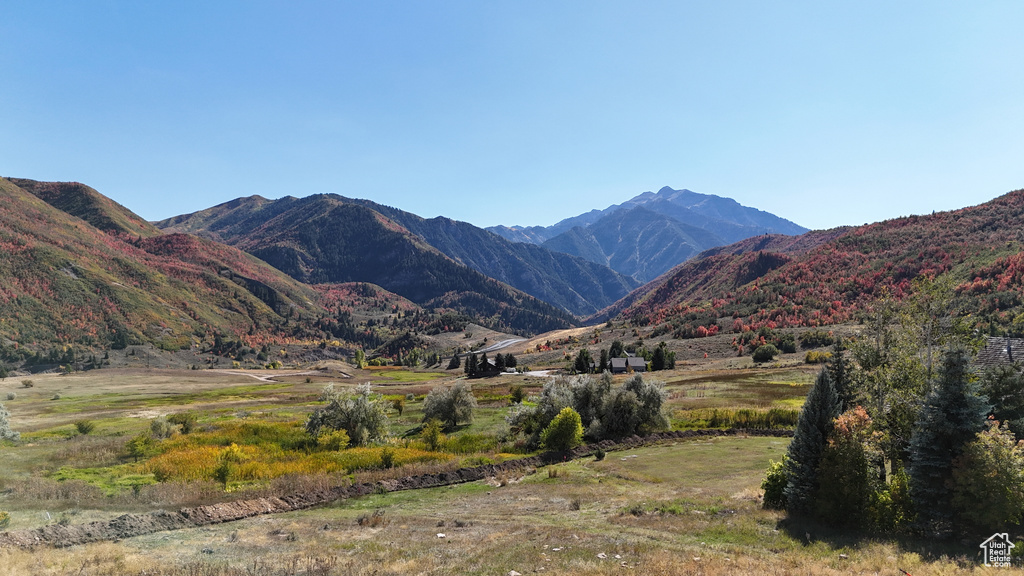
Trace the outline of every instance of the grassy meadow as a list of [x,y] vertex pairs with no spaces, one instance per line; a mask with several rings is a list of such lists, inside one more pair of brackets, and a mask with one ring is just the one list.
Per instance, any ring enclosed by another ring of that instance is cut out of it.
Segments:
[[[927,543],[869,539],[802,525],[788,525],[780,513],[761,510],[759,484],[769,460],[783,457],[787,439],[761,437],[723,437],[667,443],[559,464],[516,476],[447,487],[367,496],[309,510],[70,548],[29,551],[0,549],[0,574],[499,574],[518,573],[601,574],[631,571],[647,574],[898,574],[960,574],[974,571],[976,544],[942,551]],[[437,450],[429,450],[419,437],[423,398],[432,387],[454,383],[455,374],[395,369],[338,371],[214,371],[101,370],[64,376],[43,375],[0,382],[0,397],[11,413],[12,427],[22,433],[22,441],[0,445],[0,510],[11,513],[7,530],[108,519],[130,512],[147,512],[475,465],[522,456],[502,435],[512,386],[538,393],[545,379],[521,375],[471,381],[479,406],[473,423],[449,432]],[[780,427],[798,409],[817,369],[785,364],[767,368],[727,369],[691,366],[658,375],[666,384],[674,428],[768,422],[771,413]],[[387,445],[328,450],[308,439],[301,426],[328,382],[341,389],[367,382],[388,399],[404,400],[403,412],[389,411],[392,438]],[[159,440],[137,459],[127,453],[130,440],[150,431],[153,420],[178,414],[194,415],[194,429]],[[233,443],[241,455],[226,486],[214,479],[218,456]],[[93,424],[87,435],[79,430],[83,420]],[[394,467],[382,466],[385,451]]]

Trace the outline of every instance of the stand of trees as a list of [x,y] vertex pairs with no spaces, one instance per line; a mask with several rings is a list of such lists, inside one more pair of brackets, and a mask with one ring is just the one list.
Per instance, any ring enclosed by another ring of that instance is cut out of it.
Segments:
[[924,279],[915,283],[915,294],[902,302],[883,301],[873,312],[861,337],[849,345],[837,339],[830,360],[808,395],[785,459],[771,465],[763,484],[766,507],[784,508],[791,516],[812,518],[835,526],[946,537],[965,530],[983,534],[1016,526],[1024,516],[1024,444],[1018,443],[1024,409],[1024,365],[1003,366],[978,375],[971,366],[978,344],[952,305],[952,291],[946,282]]

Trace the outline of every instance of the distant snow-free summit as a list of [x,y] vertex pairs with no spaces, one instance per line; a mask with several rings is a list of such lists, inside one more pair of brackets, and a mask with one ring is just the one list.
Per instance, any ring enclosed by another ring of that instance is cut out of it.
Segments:
[[665,186],[657,192],[645,192],[623,203],[568,218],[548,227],[493,226],[487,229],[512,241],[539,244],[549,249],[574,255],[609,267],[642,282],[647,282],[707,249],[732,243],[754,236],[765,234],[800,235],[809,230],[770,213],[741,205],[733,199],[675,189]]

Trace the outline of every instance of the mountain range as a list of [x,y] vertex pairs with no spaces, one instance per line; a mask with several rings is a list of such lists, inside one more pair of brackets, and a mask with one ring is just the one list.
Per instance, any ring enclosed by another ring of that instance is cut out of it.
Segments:
[[[369,201],[326,195],[268,200],[254,195],[152,224],[84,184],[0,179],[0,363],[42,351],[71,347],[98,349],[148,342],[167,349],[203,346],[222,336],[254,344],[340,339],[351,345],[407,353],[419,334],[458,331],[471,322],[501,331],[528,334],[616,318],[682,339],[727,330],[826,325],[862,320],[880,299],[908,297],[918,278],[947,277],[957,307],[971,311],[973,325],[986,333],[1024,333],[1024,190],[1010,193],[984,204],[955,211],[795,235],[762,232],[690,256],[687,250],[724,237],[741,236],[785,221],[724,199],[668,189],[641,195],[621,205],[587,213],[555,229],[531,229],[532,242],[512,241],[466,223],[443,218],[427,219]],[[708,221],[728,215],[734,222],[711,232],[677,217],[692,212]],[[669,270],[646,284],[592,260],[600,259],[645,276],[675,261]],[[569,255],[548,246],[575,250],[584,256]],[[694,245],[675,242],[686,235]]]
[[799,235],[809,231],[794,223],[769,213],[743,206],[732,199],[664,187],[657,192],[645,192],[623,203],[563,220],[549,227],[494,226],[487,229],[510,240],[541,245],[552,250],[582,257],[592,262],[607,266],[642,283],[648,282],[677,265],[705,250],[763,234]]

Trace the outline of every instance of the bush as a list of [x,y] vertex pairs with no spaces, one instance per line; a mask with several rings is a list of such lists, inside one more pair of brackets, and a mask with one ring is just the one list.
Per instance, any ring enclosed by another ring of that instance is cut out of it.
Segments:
[[761,484],[761,487],[764,492],[763,505],[764,509],[783,510],[786,508],[786,501],[785,490],[788,479],[786,472],[785,455],[781,461],[769,461],[769,466],[766,471],[766,475]]
[[381,467],[384,469],[392,469],[395,465],[395,454],[394,450],[389,447],[386,447],[382,449],[380,456],[381,462]]
[[599,461],[603,460],[606,456],[606,451],[602,448],[599,447],[594,451],[594,455],[595,461]]
[[766,344],[758,347],[752,355],[752,360],[756,363],[772,362],[779,353],[778,348],[771,344]]
[[9,419],[10,415],[6,408],[0,403],[0,440],[20,440],[20,433],[13,431],[10,427]]
[[460,382],[451,388],[433,388],[424,400],[423,408],[424,414],[423,421],[434,419],[440,420],[449,429],[455,428],[459,422],[472,422],[474,413],[477,403],[471,392],[471,388],[462,382]]
[[174,426],[164,418],[155,418],[150,425],[150,430],[151,434],[154,439],[164,439],[170,437],[174,431]]
[[155,446],[153,438],[149,434],[143,433],[132,438],[126,445],[126,449],[128,456],[133,458],[136,462],[149,455]]
[[1005,424],[1000,428],[998,421],[988,420],[988,429],[979,433],[975,440],[966,445],[962,454],[954,460],[953,475],[953,504],[959,522],[980,532],[995,529],[1004,530],[1018,523],[1024,514],[1024,447],[1017,443],[1013,434]]
[[814,330],[804,333],[800,338],[800,345],[802,349],[818,348],[830,346],[835,342],[835,338],[831,332],[820,330]]
[[820,364],[827,363],[832,358],[832,354],[828,352],[812,350],[806,353],[804,360],[806,364]]
[[405,399],[402,397],[398,398],[391,399],[391,404],[392,408],[396,410],[400,418],[404,412],[405,404]]
[[868,511],[872,525],[878,530],[889,533],[901,531],[911,526],[915,519],[909,488],[909,477],[904,469],[900,468],[896,472],[885,489],[875,492],[871,497]]
[[11,519],[9,513],[0,510],[0,530],[6,529],[9,525]]
[[547,449],[561,452],[570,450],[582,443],[583,429],[580,416],[572,407],[565,407],[541,433],[541,443]]
[[511,388],[510,393],[510,404],[521,404],[526,398],[526,393],[524,387],[521,385],[516,385]]
[[443,432],[443,425],[440,420],[433,418],[426,422],[422,428],[421,437],[428,449],[436,452],[443,443],[445,439]]
[[15,392],[8,392],[6,396],[6,400],[11,401],[16,399],[17,395]]
[[167,422],[181,427],[181,434],[189,434],[194,430],[197,422],[197,417],[194,413],[188,412],[184,412],[171,415],[167,418]]
[[34,384],[33,380],[29,379],[25,379],[27,380],[22,380],[21,383],[24,388],[31,388],[35,385]]
[[78,433],[82,435],[87,435],[94,431],[96,426],[95,422],[85,419],[74,421],[74,425]]
[[820,483],[814,506],[817,517],[828,524],[835,526],[861,526],[868,518],[869,502],[872,494],[871,477],[865,446],[868,435],[867,431],[872,421],[864,409],[859,406],[842,414],[837,418],[827,446],[823,452],[817,474],[820,479],[829,479]]
[[381,395],[372,393],[368,383],[359,387],[355,395],[340,395],[335,393],[332,384],[325,388],[320,398],[327,401],[327,405],[317,408],[307,419],[306,430],[309,435],[315,438],[319,437],[322,430],[346,430],[353,445],[359,446],[382,440],[387,437],[389,430],[387,411],[388,405]]
[[350,444],[350,438],[347,432],[343,429],[339,430],[327,431],[320,434],[317,438],[317,445],[325,450],[332,451],[337,451],[345,449]]

